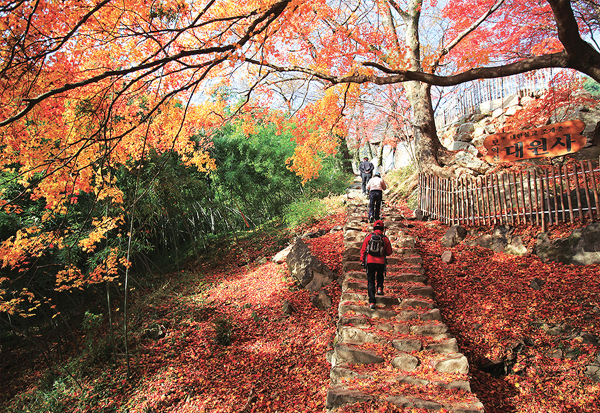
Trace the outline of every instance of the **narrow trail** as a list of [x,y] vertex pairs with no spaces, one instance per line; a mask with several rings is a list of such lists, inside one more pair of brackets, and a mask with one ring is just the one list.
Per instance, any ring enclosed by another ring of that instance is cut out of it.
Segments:
[[348,192],[348,220],[344,229],[343,283],[339,309],[339,319],[334,349],[331,355],[331,382],[327,397],[327,410],[333,412],[348,404],[365,403],[375,407],[383,406],[422,409],[429,411],[447,410],[456,413],[481,413],[485,408],[471,391],[468,375],[469,367],[467,359],[459,350],[456,339],[449,333],[434,299],[435,295],[422,266],[422,259],[415,247],[415,239],[402,232],[410,224],[401,214],[383,209],[382,217],[393,248],[393,255],[389,256],[383,296],[377,296],[377,308],[369,309],[368,302],[366,273],[360,262],[360,249],[365,236],[372,231],[372,224],[365,222],[368,201],[361,195],[360,183],[351,187]]

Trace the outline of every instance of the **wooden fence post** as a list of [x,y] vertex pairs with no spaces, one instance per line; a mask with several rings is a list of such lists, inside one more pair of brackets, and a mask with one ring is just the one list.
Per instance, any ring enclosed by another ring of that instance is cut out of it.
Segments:
[[[517,183],[516,174],[513,170],[512,174],[512,178],[514,189],[514,198],[516,206],[515,213],[516,213],[517,223],[519,226],[521,223],[519,207],[519,203],[518,190]],[[509,183],[510,181],[510,175],[509,177]]]
[[520,171],[519,178],[521,190],[521,196],[523,208],[523,221],[525,225],[527,223],[526,208],[526,201],[524,191],[524,175],[523,171]]
[[545,192],[546,198],[546,204],[544,210],[548,212],[548,219],[547,221],[549,226],[553,225],[551,210],[550,203],[550,197],[549,180],[549,176],[548,169],[545,169],[545,175],[544,173],[545,181],[545,190],[543,193]]
[[500,217],[498,213],[498,203],[496,197],[497,193],[496,188],[496,184],[497,176],[492,174],[491,179],[491,186],[493,198],[494,220],[494,225],[496,225],[501,222],[500,221]]
[[573,170],[575,182],[575,187],[577,199],[578,209],[578,215],[581,223],[582,221],[582,224],[584,220],[582,208],[582,203],[580,191],[579,177],[579,173],[577,169],[577,164],[573,162]]
[[[554,203],[555,221],[558,225],[559,219],[558,211],[559,209],[558,204],[557,189],[556,191],[557,186],[556,177],[555,166],[551,164],[551,169],[553,180],[553,191]],[[563,221],[564,219],[564,213],[563,215]]]
[[[531,193],[531,195],[535,195],[535,217],[536,225],[540,225],[538,212],[539,208],[538,192],[537,185],[537,174],[535,169],[534,168],[533,175],[533,187],[530,187],[530,190],[533,189],[533,193]],[[532,212],[533,214],[533,209]]]
[[580,166],[582,171],[583,177],[584,187],[587,205],[588,207],[588,213],[590,221],[594,221],[593,220],[591,205],[591,201],[588,184],[587,179],[587,172],[585,168],[584,163],[583,161],[580,161]]
[[480,201],[482,197],[482,189],[480,183],[480,177],[477,177],[474,182],[476,190],[475,197],[477,209],[478,223],[478,225],[485,225],[483,220],[484,216],[482,212],[482,208],[480,204]]
[[[540,199],[539,199],[541,206],[541,224],[542,232],[546,232],[546,220],[545,215],[544,196],[544,190],[543,177],[541,173],[539,177]],[[536,186],[536,193],[537,191],[537,184]]]
[[475,209],[475,201],[476,201],[473,195],[473,181],[471,177],[467,177],[467,183],[468,197],[470,200],[469,207],[470,205],[470,211],[471,225],[474,226],[475,224],[475,214],[476,216]]
[[[588,160],[588,165],[591,171],[592,184],[594,195],[595,204],[596,216],[596,220],[600,220],[599,198],[597,186],[595,176],[595,171],[591,162],[591,160]],[[600,158],[599,160],[599,169],[600,167]]]

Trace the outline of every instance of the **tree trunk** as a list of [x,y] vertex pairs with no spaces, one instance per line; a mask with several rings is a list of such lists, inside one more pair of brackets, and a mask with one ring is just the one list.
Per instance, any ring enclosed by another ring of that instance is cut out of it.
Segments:
[[420,170],[424,170],[439,171],[440,167],[438,159],[438,152],[440,148],[440,143],[438,138],[431,96],[431,89],[430,85],[419,82],[408,82],[405,86],[408,93],[408,99],[413,111],[413,122],[414,138],[416,142],[417,160],[418,166]]
[[340,149],[342,157],[342,169],[344,172],[353,173],[352,163],[353,159],[353,157],[350,151],[346,140],[342,138],[340,145]]
[[[431,85],[415,81],[411,81],[404,85],[407,92],[407,96],[413,112],[413,122],[414,138],[416,142],[416,154],[419,170],[441,171],[438,159],[438,151],[440,147],[435,124],[435,119],[431,96]],[[402,14],[405,26],[405,42],[408,48],[409,69],[422,72],[420,43],[418,27],[423,0],[410,0],[407,12]]]

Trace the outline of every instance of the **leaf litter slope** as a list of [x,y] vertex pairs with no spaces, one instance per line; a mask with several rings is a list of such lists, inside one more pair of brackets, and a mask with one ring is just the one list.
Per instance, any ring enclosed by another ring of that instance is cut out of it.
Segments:
[[[585,376],[586,367],[598,356],[600,333],[600,265],[576,266],[552,262],[542,263],[536,255],[518,256],[496,253],[478,246],[472,247],[461,244],[451,248],[442,247],[440,240],[446,229],[438,222],[415,222],[415,226],[408,231],[419,238],[418,247],[424,259],[424,264],[446,323],[459,342],[460,349],[469,358],[472,389],[483,403],[487,413],[522,412],[600,412],[600,385]],[[515,228],[526,244],[533,245],[539,228]],[[572,227],[562,225],[555,228],[551,237],[564,236],[572,231]],[[440,257],[444,250],[452,250],[456,260],[450,264],[443,263]],[[501,362],[506,371],[488,372],[484,366]]]
[[[535,256],[516,257],[462,244],[452,248],[457,260],[451,264],[443,264],[439,256],[446,249],[439,243],[445,228],[437,222],[428,223],[417,222],[406,232],[419,238],[418,245],[445,321],[459,342],[460,349],[470,359],[472,388],[488,413],[523,412],[598,412],[600,385],[583,374],[599,349],[593,338],[600,336],[600,265],[579,267],[553,263],[543,263]],[[209,279],[213,281],[204,298],[215,311],[206,320],[173,326],[169,335],[157,342],[147,342],[138,363],[144,377],[128,401],[130,411],[225,412],[317,412],[324,411],[330,368],[324,357],[333,341],[340,291],[336,283],[327,290],[335,301],[331,310],[324,312],[314,309],[308,292],[295,290],[293,282],[285,277],[287,269],[271,263],[237,268],[237,261],[211,271]],[[339,273],[343,248],[342,232],[334,232],[308,242],[316,256]],[[232,344],[226,347],[215,343],[212,321],[225,317],[231,318],[233,329]],[[344,412],[382,412],[403,411],[388,404],[359,403],[343,408]],[[504,359],[508,374],[497,376],[484,371],[481,366]],[[289,317],[282,315],[281,305],[284,300],[289,300],[298,311]],[[539,291],[530,287],[534,278],[544,285]],[[330,219],[314,226],[333,227]],[[523,235],[534,230],[520,229]],[[420,409],[405,409],[414,413]],[[340,215],[335,221],[344,222]]]
[[[309,292],[297,290],[293,281],[288,277],[286,267],[271,263],[238,267],[236,261],[212,269],[205,281],[211,284],[198,299],[215,311],[204,320],[172,325],[167,336],[155,342],[146,342],[137,367],[144,376],[129,400],[130,412],[158,411],[189,412],[267,412],[272,411],[289,412],[324,411],[330,367],[324,356],[331,347],[336,328],[337,306],[333,306],[329,311],[319,311],[311,304]],[[308,242],[319,258],[339,274],[343,249],[342,231],[336,231]],[[215,341],[214,321],[229,319],[232,333],[230,346],[222,346]],[[326,289],[335,302],[339,302],[340,288],[335,283]],[[320,223],[328,229],[335,223],[343,223],[345,216],[340,215]],[[282,304],[287,299],[297,311],[289,316],[283,315]],[[161,323],[170,323],[168,314]]]
[[[310,293],[296,289],[285,268],[271,262],[240,267],[239,262],[254,261],[266,251],[275,249],[273,240],[263,239],[245,246],[246,255],[233,251],[216,265],[208,264],[200,271],[207,275],[166,295],[161,303],[148,312],[157,315],[138,322],[163,324],[168,332],[159,341],[134,336],[135,348],[132,362],[133,380],[126,382],[122,366],[110,372],[98,364],[98,375],[85,384],[83,391],[72,391],[72,411],[105,411],[112,409],[138,412],[324,412],[330,367],[325,358],[335,334],[340,289],[336,282],[327,289],[335,305],[327,312],[316,310],[310,302]],[[583,374],[598,352],[598,345],[593,339],[600,337],[600,265],[582,267],[542,262],[535,256],[517,257],[461,245],[452,248],[457,260],[450,265],[441,262],[443,226],[438,223],[413,222],[414,227],[405,230],[418,238],[418,245],[445,321],[471,364],[471,386],[488,413],[513,412],[598,412],[600,385]],[[314,254],[339,274],[343,249],[343,233],[338,231],[308,241]],[[343,412],[383,412],[402,411],[388,404],[360,403],[344,407]],[[230,346],[216,343],[214,324],[220,320],[230,320],[232,333]],[[338,213],[302,230],[311,231],[343,224],[345,216]],[[493,375],[483,370],[482,364],[505,360],[508,375]],[[282,304],[286,299],[298,310],[287,318],[282,311]],[[111,387],[98,392],[106,375],[112,376]],[[82,399],[95,393],[95,404],[83,404]],[[544,286],[538,290],[531,288],[533,279]],[[534,233],[532,228],[520,228],[521,234]],[[568,234],[569,228],[558,228]],[[410,213],[401,205],[402,213]]]

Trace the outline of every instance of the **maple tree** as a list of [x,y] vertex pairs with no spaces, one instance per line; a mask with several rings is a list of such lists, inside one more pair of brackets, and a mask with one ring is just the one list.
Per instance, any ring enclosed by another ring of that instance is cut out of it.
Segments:
[[[482,0],[449,2],[441,9],[436,2],[383,0],[357,3],[348,1],[253,0],[239,4],[226,0],[208,0],[203,2],[128,0],[123,2],[78,0],[59,2],[48,0],[0,1],[0,132],[2,139],[0,167],[5,171],[1,204],[6,214],[21,214],[23,199],[39,200],[47,210],[39,223],[25,225],[2,243],[2,265],[6,267],[41,257],[50,245],[64,250],[70,228],[45,224],[66,215],[82,194],[92,194],[96,204],[111,205],[109,213],[94,215],[91,229],[77,238],[77,245],[91,252],[113,231],[123,231],[123,192],[115,182],[115,171],[123,165],[134,173],[152,149],[161,153],[176,151],[186,163],[207,172],[216,167],[209,155],[211,133],[221,127],[226,119],[237,116],[250,134],[256,121],[274,122],[284,128],[282,120],[291,116],[296,124],[291,130],[297,147],[287,166],[305,181],[316,177],[322,165],[321,158],[335,153],[350,131],[349,119],[343,116],[356,107],[367,87],[403,85],[410,106],[413,133],[419,145],[422,166],[436,165],[437,141],[430,85],[452,85],[476,79],[504,76],[545,67],[573,68],[599,81],[599,53],[584,37],[598,29],[594,2]],[[116,252],[91,269],[89,282],[112,278],[116,265],[127,265]],[[77,266],[68,262],[59,273],[58,284],[79,286],[85,276]],[[242,82],[250,86],[236,97],[234,105],[218,92],[224,84],[234,88]],[[267,110],[278,105],[275,96],[283,96],[285,113]],[[5,186],[17,182],[23,190],[9,196]],[[423,40],[424,25],[441,24]],[[298,84],[305,86],[305,93],[298,93]],[[14,304],[2,309],[14,311]]]

